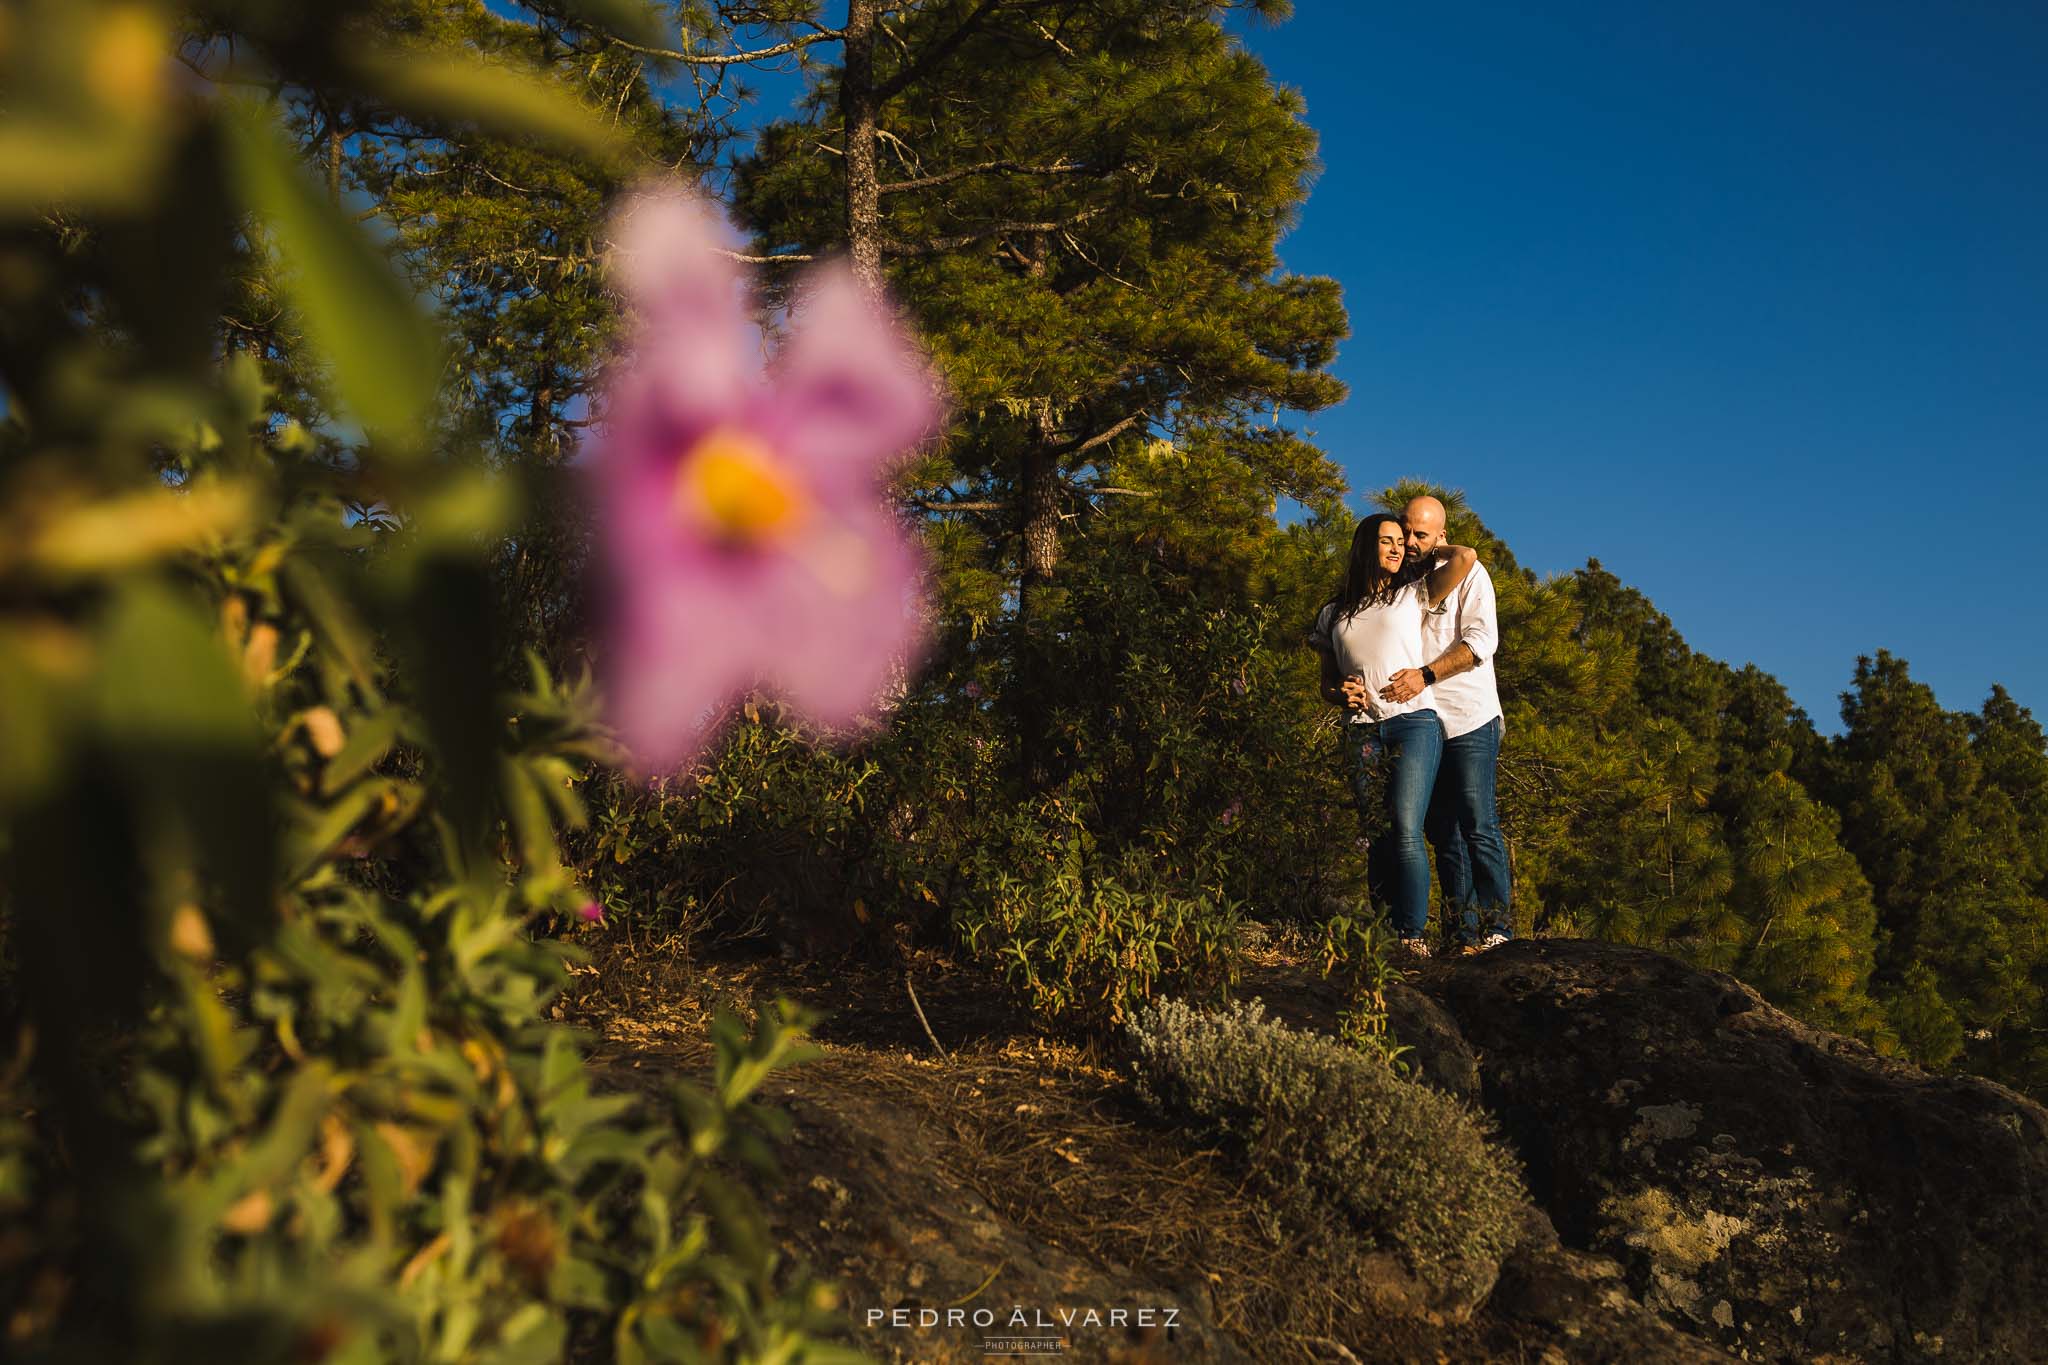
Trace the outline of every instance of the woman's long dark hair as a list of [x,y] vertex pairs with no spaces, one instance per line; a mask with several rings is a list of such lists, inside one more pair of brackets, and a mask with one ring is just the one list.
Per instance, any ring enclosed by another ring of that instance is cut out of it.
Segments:
[[1424,571],[1424,565],[1404,563],[1401,569],[1389,574],[1378,562],[1379,528],[1385,523],[1402,524],[1398,517],[1383,512],[1368,515],[1359,522],[1353,536],[1345,575],[1339,591],[1330,601],[1337,607],[1331,622],[1348,619],[1364,607],[1390,603],[1395,592]]

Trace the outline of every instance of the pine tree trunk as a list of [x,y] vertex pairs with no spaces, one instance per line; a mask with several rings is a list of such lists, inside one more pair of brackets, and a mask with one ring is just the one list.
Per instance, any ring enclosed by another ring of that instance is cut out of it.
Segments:
[[1058,530],[1060,473],[1055,448],[1055,433],[1048,405],[1041,407],[1037,422],[1037,440],[1024,454],[1018,497],[1019,501],[1021,549],[1020,562],[1020,611],[1030,611],[1026,603],[1053,580],[1059,557]]
[[[1040,397],[1034,413],[1034,439],[1022,457],[1016,494],[1020,542],[1019,559],[1017,698],[1020,770],[1027,789],[1040,791],[1051,782],[1048,747],[1049,711],[1047,688],[1051,670],[1040,598],[1052,583],[1058,560],[1059,463],[1055,448],[1057,429],[1050,397]],[[1043,234],[1032,234],[1028,273],[1041,279],[1046,271],[1049,245]]]
[[1050,676],[1047,635],[1041,599],[1052,584],[1058,560],[1059,487],[1060,473],[1055,447],[1056,429],[1049,400],[1041,400],[1036,419],[1035,440],[1022,457],[1017,494],[1020,542],[1018,612],[1017,705],[1020,768],[1027,788],[1041,791],[1050,781],[1047,684]]
[[344,136],[340,123],[339,115],[328,110],[324,115],[327,127],[327,188],[331,202],[338,206],[342,203],[341,176],[344,147]]
[[553,406],[556,392],[556,372],[553,347],[551,343],[543,349],[529,392],[528,437],[533,453],[544,462],[551,462],[559,453],[560,443],[554,430]]
[[846,229],[850,260],[856,279],[873,291],[882,286],[878,159],[878,102],[875,89],[873,56],[876,21],[880,0],[849,0],[844,35],[840,101],[845,143],[843,160],[846,178]]

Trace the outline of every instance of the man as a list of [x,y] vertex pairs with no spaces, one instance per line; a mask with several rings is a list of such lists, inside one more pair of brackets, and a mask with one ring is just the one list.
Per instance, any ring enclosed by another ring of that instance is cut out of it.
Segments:
[[[1496,768],[1504,724],[1493,663],[1498,644],[1495,591],[1484,564],[1476,565],[1454,594],[1423,619],[1425,667],[1395,673],[1381,692],[1389,700],[1402,701],[1430,686],[1447,737],[1425,829],[1436,853],[1438,878],[1448,913],[1465,944],[1486,950],[1508,941],[1510,931],[1511,873],[1496,808]],[[1433,560],[1446,541],[1446,508],[1435,496],[1413,498],[1402,511],[1409,565]]]

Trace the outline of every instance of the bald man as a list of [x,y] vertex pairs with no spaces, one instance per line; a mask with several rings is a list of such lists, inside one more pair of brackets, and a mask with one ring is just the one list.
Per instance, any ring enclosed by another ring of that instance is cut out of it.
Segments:
[[[1499,640],[1494,587],[1484,565],[1478,564],[1449,599],[1423,618],[1423,657],[1432,661],[1423,667],[1396,673],[1381,691],[1388,700],[1405,700],[1429,685],[1447,737],[1425,829],[1434,850],[1447,920],[1467,948],[1487,949],[1506,942],[1510,934],[1511,873],[1496,806],[1496,770],[1504,723],[1493,666]],[[1446,508],[1436,497],[1422,496],[1411,500],[1402,511],[1410,567],[1434,561],[1446,540]]]

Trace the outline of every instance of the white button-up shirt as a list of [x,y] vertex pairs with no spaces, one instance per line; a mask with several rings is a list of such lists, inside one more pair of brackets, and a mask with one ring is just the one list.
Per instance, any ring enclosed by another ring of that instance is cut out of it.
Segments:
[[1421,618],[1424,661],[1433,662],[1455,643],[1464,642],[1479,660],[1475,668],[1437,681],[1431,689],[1436,709],[1449,739],[1475,731],[1502,714],[1493,662],[1499,643],[1495,590],[1484,564],[1476,564],[1454,594]]

